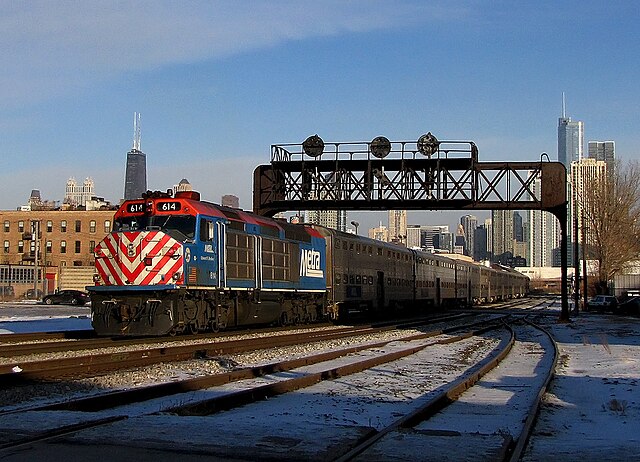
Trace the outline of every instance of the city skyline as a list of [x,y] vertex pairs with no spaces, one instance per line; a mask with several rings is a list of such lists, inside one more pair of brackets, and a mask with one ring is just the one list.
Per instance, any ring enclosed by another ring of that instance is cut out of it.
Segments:
[[[67,178],[94,178],[96,194],[115,204],[121,199],[127,148],[131,141],[130,118],[134,111],[144,112],[148,189],[165,190],[186,177],[205,199],[216,201],[224,194],[235,194],[246,209],[251,207],[253,168],[270,161],[270,144],[302,141],[316,132],[326,141],[369,140],[381,134],[393,140],[413,140],[429,130],[440,139],[466,139],[477,143],[480,161],[533,161],[546,152],[552,161],[557,159],[557,118],[562,115],[561,94],[566,93],[566,114],[585,123],[585,140],[615,140],[618,159],[638,159],[637,119],[640,96],[636,83],[640,68],[635,57],[639,15],[635,2],[538,2],[534,4],[470,3],[460,5],[442,1],[356,2],[325,1],[300,8],[292,3],[194,2],[189,9],[165,1],[151,5],[110,5],[88,1],[81,4],[32,2],[5,7],[0,35],[6,45],[0,89],[0,154],[2,158],[0,209],[10,210],[26,202],[32,189],[39,189],[45,198],[62,198]],[[463,212],[409,212],[408,223],[457,223]],[[383,213],[349,212],[349,221],[357,220],[363,230],[385,219]],[[608,33],[595,37],[594,27]],[[568,55],[565,44],[575,44]]]

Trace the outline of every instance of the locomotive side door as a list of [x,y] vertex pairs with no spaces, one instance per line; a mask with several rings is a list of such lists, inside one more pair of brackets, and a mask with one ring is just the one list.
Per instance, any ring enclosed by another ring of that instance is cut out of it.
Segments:
[[216,231],[220,223],[209,218],[205,217],[200,217],[198,238],[193,246],[190,246],[190,254],[187,260],[187,276],[190,285],[207,286],[218,286],[220,282],[219,245],[219,233]]

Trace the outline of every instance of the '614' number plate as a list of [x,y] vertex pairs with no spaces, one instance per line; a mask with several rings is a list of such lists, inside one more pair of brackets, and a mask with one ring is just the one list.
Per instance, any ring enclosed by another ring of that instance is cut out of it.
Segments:
[[182,208],[180,202],[175,201],[171,201],[169,202],[158,202],[156,206],[156,210],[161,211],[167,212],[172,211],[178,211]]

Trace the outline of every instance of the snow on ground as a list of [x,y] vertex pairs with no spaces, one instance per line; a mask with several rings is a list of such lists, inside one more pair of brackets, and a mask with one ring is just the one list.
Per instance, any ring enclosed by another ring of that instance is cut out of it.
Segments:
[[534,461],[554,459],[563,461],[608,460],[626,460],[640,453],[640,330],[640,322],[637,318],[606,315],[582,314],[567,324],[556,323],[549,326],[558,343],[560,354],[555,376],[545,397],[535,430],[523,460]]
[[48,306],[35,304],[35,302],[22,302],[20,303],[0,303],[0,334],[39,332],[50,332],[91,329],[90,314],[90,305],[80,307],[56,305]]
[[[560,323],[555,315],[547,316],[547,325],[558,343],[560,357],[556,369],[556,374],[544,399],[535,429],[523,458],[526,462],[545,460],[580,461],[618,461],[636,457],[640,451],[640,424],[640,318],[582,313],[567,323]],[[0,305],[0,331],[19,332],[89,328],[88,307],[70,308],[75,313],[44,307],[17,308],[22,314],[16,313],[15,309]],[[181,418],[181,426],[189,419]],[[172,416],[163,416],[169,422]],[[333,413],[334,409],[327,409],[327,413]]]

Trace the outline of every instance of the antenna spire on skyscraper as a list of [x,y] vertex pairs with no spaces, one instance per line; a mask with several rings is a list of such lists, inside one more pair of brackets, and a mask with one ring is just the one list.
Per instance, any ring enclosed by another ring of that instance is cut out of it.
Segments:
[[562,92],[562,118],[566,118],[566,109],[565,98],[565,94],[566,93]]
[[134,112],[134,128],[133,147],[127,154],[127,158],[125,174],[124,200],[128,200],[140,198],[147,191],[146,170],[146,155],[140,149],[141,128],[140,121],[140,113]]
[[140,121],[141,114],[137,112],[134,112],[134,131],[133,146],[133,150],[140,151],[141,130],[141,126]]

